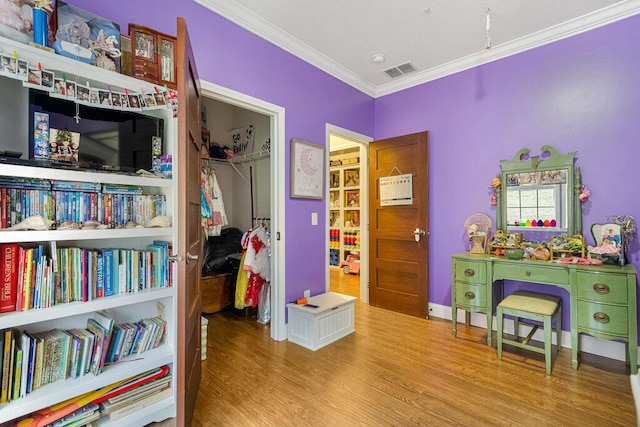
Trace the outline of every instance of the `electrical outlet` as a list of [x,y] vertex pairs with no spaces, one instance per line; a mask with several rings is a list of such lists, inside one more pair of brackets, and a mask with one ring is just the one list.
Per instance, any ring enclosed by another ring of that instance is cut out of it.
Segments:
[[305,290],[304,293],[304,297],[306,298],[310,298],[310,290]]

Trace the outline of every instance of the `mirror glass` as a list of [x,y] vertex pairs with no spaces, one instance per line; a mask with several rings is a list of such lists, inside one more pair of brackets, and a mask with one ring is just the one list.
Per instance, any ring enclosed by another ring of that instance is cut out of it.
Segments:
[[534,237],[530,240],[538,240],[534,236],[544,234],[545,241],[548,235],[557,234],[573,235],[581,231],[581,213],[576,190],[580,188],[580,179],[579,168],[574,168],[575,151],[563,156],[550,146],[545,144],[539,156],[530,156],[528,147],[521,149],[512,160],[501,160],[502,174],[499,195],[499,205],[496,221],[500,230],[509,233],[523,233]]
[[567,169],[557,169],[555,170],[510,174],[506,175],[507,184],[505,197],[507,228],[508,232],[517,232],[531,228],[535,230],[545,229],[549,231],[567,232],[567,216],[567,177],[568,173]]

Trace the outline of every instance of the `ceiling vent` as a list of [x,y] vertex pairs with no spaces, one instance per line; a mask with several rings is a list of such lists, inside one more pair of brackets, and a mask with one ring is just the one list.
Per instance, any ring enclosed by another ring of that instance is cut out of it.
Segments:
[[409,62],[404,64],[382,71],[392,78],[396,78],[417,71],[413,64]]

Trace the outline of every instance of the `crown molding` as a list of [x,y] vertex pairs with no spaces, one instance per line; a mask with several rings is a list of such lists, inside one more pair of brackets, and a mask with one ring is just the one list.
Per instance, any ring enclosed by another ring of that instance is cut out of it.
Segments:
[[640,0],[629,0],[617,4],[529,35],[511,41],[461,58],[427,70],[421,71],[398,80],[376,87],[374,98],[387,95],[460,72],[481,65],[529,50],[603,26],[640,13]]
[[360,91],[374,98],[391,94],[484,64],[494,61],[597,28],[640,13],[640,0],[627,0],[589,14],[565,22],[549,28],[467,56],[433,68],[415,73],[386,84],[376,86],[360,77],[319,52],[268,22],[247,9],[230,0],[192,0],[244,28]]
[[372,97],[375,96],[376,89],[374,85],[302,42],[245,8],[232,1],[222,0],[193,0],[197,3],[207,8],[245,29],[255,34],[308,63]]

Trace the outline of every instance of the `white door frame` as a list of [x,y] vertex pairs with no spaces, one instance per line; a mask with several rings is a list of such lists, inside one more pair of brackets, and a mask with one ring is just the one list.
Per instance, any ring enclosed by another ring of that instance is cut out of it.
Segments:
[[272,339],[279,341],[287,340],[287,331],[285,321],[285,291],[286,287],[285,280],[285,201],[286,195],[283,190],[285,186],[285,156],[285,108],[276,105],[200,79],[202,93],[201,96],[213,99],[248,110],[262,114],[270,117],[270,138],[272,142],[271,146],[270,165],[273,179],[270,184],[271,250],[272,254],[271,261],[271,319],[270,323]]
[[[374,138],[327,123],[326,126],[326,144],[325,175],[326,179],[325,186],[326,189],[325,200],[329,200],[329,173],[330,139],[332,134],[347,139],[354,141],[360,145],[360,163],[361,167],[360,188],[360,200],[361,210],[360,219],[361,223],[360,250],[360,300],[365,303],[369,303],[369,294],[368,290],[369,276],[369,208],[368,210],[369,191],[368,160],[369,144]],[[325,226],[325,254],[329,254],[329,203],[326,203]],[[325,288],[328,293],[330,289],[330,278],[329,263],[325,259],[326,271],[326,281]]]

